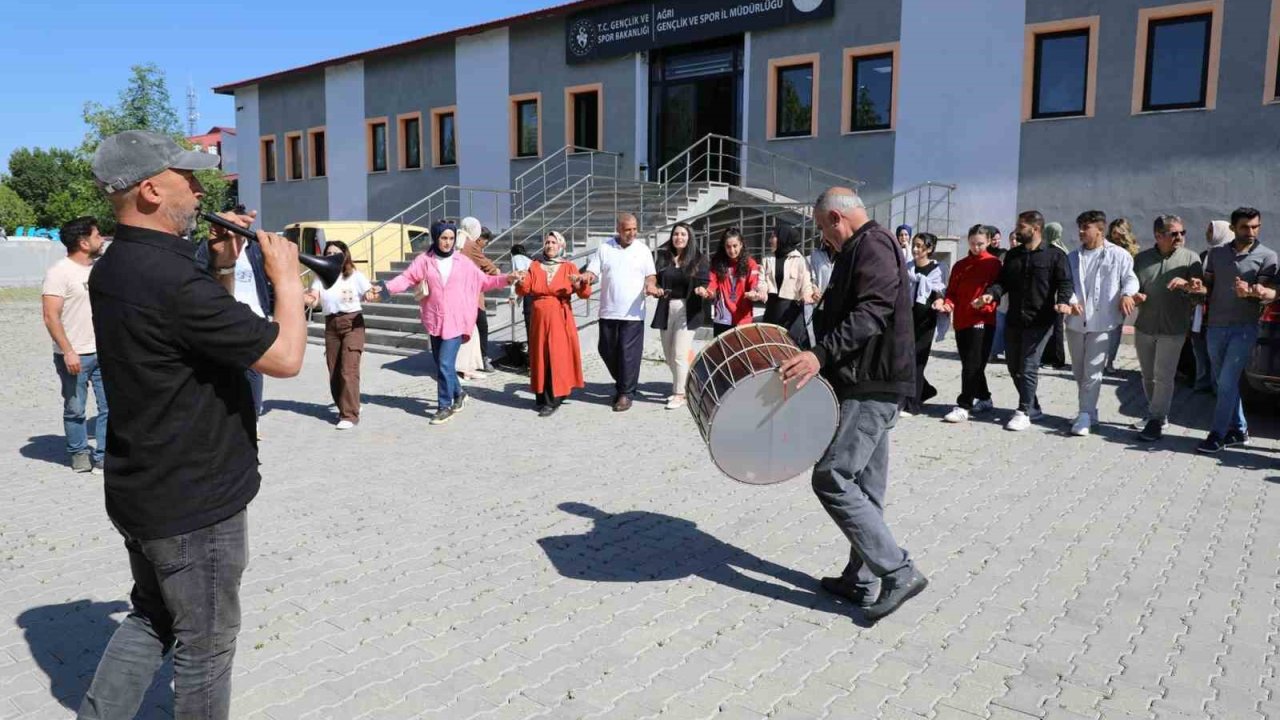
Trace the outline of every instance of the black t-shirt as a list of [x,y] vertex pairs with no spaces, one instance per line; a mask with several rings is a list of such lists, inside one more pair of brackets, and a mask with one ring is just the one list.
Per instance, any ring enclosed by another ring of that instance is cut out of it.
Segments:
[[89,286],[99,361],[111,416],[108,427],[105,467],[106,509],[113,521],[129,535],[141,539],[169,537],[202,528],[238,513],[259,490],[255,409],[244,371],[264,354],[278,336],[278,325],[260,318],[238,301],[206,270],[195,263],[195,243],[161,232],[119,225],[113,242],[90,276]]

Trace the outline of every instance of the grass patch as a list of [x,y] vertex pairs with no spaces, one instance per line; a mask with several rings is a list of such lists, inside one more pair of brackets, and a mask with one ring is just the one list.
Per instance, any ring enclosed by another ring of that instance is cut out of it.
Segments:
[[0,287],[0,302],[38,301],[41,296],[41,287],[12,287],[8,288]]

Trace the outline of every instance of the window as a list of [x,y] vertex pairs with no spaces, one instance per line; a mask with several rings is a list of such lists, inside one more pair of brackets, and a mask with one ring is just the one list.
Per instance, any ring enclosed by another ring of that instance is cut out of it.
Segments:
[[308,129],[309,147],[309,163],[310,177],[314,178],[325,177],[327,172],[326,136],[324,127]]
[[290,181],[303,179],[303,165],[302,132],[290,132],[285,135],[286,146],[285,146],[287,177]]
[[1027,120],[1094,116],[1098,49],[1099,16],[1091,16],[1027,25],[1024,44],[1022,119]]
[[818,54],[770,60],[769,67],[767,138],[772,139],[795,137],[812,137],[817,135],[817,112]]
[[895,121],[898,46],[897,42],[871,46],[844,49],[845,76],[843,86],[842,132],[849,133],[893,129]]
[[422,139],[421,126],[421,112],[398,115],[397,122],[398,128],[399,168],[403,170],[408,169],[420,169],[422,165],[421,143]]
[[541,155],[540,110],[541,97],[539,93],[522,94],[511,97],[511,155],[516,158],[536,157]]
[[263,182],[276,182],[276,152],[275,137],[271,135],[260,137],[260,174]]
[[366,120],[368,153],[368,172],[387,172],[387,118],[379,118]]
[[443,166],[452,166],[457,164],[456,136],[456,106],[432,109],[433,141],[432,145],[433,165],[438,167]]
[[572,148],[603,150],[602,136],[603,132],[602,84],[596,84],[566,88],[566,144]]
[[1263,102],[1267,104],[1280,101],[1280,0],[1272,0],[1271,19],[1269,31],[1268,51],[1265,69],[1265,78]]
[[1141,9],[1139,13],[1138,36],[1136,47],[1133,112],[1191,109],[1211,109],[1215,106],[1221,30],[1222,0]]

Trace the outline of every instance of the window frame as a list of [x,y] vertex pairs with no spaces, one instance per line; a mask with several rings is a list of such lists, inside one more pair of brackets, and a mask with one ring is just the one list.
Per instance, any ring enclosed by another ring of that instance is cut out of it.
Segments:
[[1272,0],[1268,42],[1268,50],[1266,58],[1263,104],[1280,103],[1280,0]]
[[[1095,117],[1100,27],[1100,16],[1094,15],[1026,25],[1024,43],[1022,121],[1027,122],[1089,118]],[[1088,46],[1086,68],[1085,107],[1083,113],[1060,113],[1036,114],[1039,87],[1038,62],[1039,37],[1076,33],[1088,30]]]
[[[424,166],[422,115],[420,111],[416,111],[396,115],[397,133],[397,145],[398,167],[399,171],[413,171],[422,170]],[[417,137],[418,159],[417,166],[408,166],[408,148],[406,128],[407,122],[417,120]]]
[[597,148],[592,148],[587,150],[603,151],[605,147],[604,136],[604,95],[602,82],[589,84],[565,87],[565,146],[569,148],[571,153],[579,151],[575,142],[574,133],[576,125],[576,96],[596,92],[597,117]]
[[[459,150],[458,143],[458,118],[456,105],[433,108],[430,111],[432,126],[431,132],[432,142],[432,166],[438,168],[457,167]],[[441,118],[447,115],[452,116],[453,120],[454,152],[454,163],[442,163],[443,147],[443,139],[440,129]]]
[[[511,160],[524,160],[541,158],[543,154],[542,135],[542,98],[540,92],[515,94],[509,97],[510,153]],[[530,102],[534,103],[537,116],[536,139],[536,153],[521,155],[519,143],[519,110],[521,105]]]
[[[1206,111],[1215,110],[1219,77],[1223,15],[1223,0],[1202,0],[1183,4],[1141,8],[1138,13],[1138,17],[1131,105],[1131,114],[1135,115],[1165,112]],[[1210,15],[1203,81],[1204,100],[1202,104],[1154,107],[1148,107],[1146,102],[1150,87],[1149,62],[1153,48],[1150,30],[1154,22],[1171,21],[1205,14]]]
[[[306,175],[305,150],[303,144],[303,131],[291,131],[284,134],[284,139],[286,182],[294,182],[304,180]],[[297,151],[302,156],[295,158],[293,147],[295,139],[297,143]],[[294,178],[293,173],[295,159],[297,162],[298,176]]]
[[[842,86],[842,112],[841,125],[842,135],[863,134],[896,130],[900,54],[900,41],[873,45],[844,48],[842,58],[844,76]],[[854,91],[857,81],[856,62],[886,55],[892,55],[889,119],[888,125],[884,127],[868,128],[854,128],[853,124],[857,118],[853,112]]]
[[[307,162],[307,177],[311,179],[327,178],[327,139],[326,126],[316,126],[308,129],[306,142]],[[317,137],[324,138],[324,147],[322,152],[317,152],[315,142]],[[323,163],[325,173],[317,173],[317,163]]]
[[259,145],[259,166],[261,183],[273,183],[278,181],[278,163],[276,155],[276,136],[272,134],[260,136]]
[[[809,53],[778,58],[772,58],[768,60],[766,111],[766,137],[767,141],[801,139],[818,137],[820,96],[819,92],[820,82],[820,53]],[[804,135],[779,135],[777,130],[778,108],[778,75],[783,70],[806,65],[812,65],[810,134]]]
[[[366,158],[367,162],[367,173],[372,174],[379,174],[388,172],[390,168],[387,156],[387,147],[388,141],[387,132],[388,116],[368,118],[365,121]],[[383,125],[384,141],[384,147],[382,161],[383,166],[381,170],[376,169],[375,154],[374,130],[377,125]]]

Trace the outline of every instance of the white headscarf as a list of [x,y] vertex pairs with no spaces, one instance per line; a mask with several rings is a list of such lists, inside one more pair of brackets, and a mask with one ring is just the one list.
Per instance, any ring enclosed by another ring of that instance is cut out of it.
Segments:
[[474,217],[469,216],[462,219],[459,224],[459,229],[467,234],[471,239],[478,238],[482,231],[482,226],[480,221]]
[[1210,231],[1208,241],[1210,247],[1217,247],[1230,242],[1234,240],[1234,235],[1229,222],[1221,220],[1216,220],[1211,222],[1209,227]]

